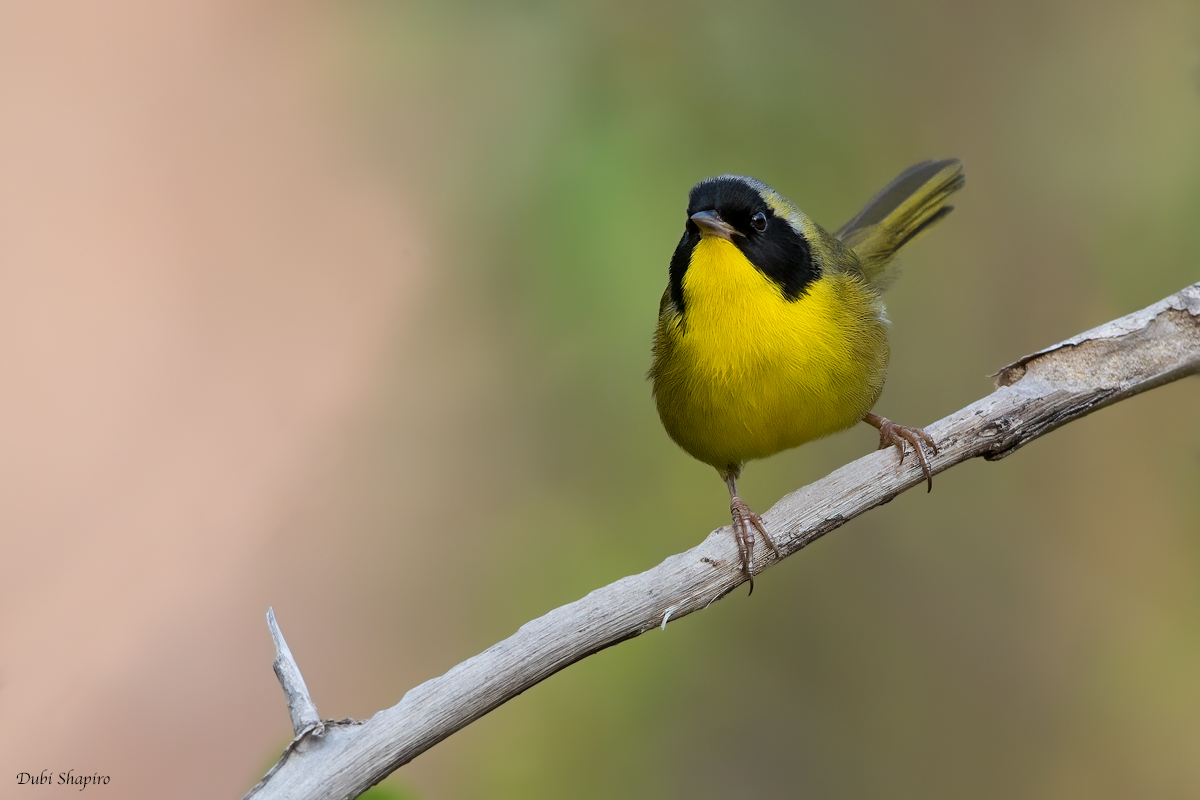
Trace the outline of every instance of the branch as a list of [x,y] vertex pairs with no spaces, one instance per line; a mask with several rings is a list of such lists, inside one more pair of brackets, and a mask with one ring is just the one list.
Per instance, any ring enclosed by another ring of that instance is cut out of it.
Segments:
[[[733,535],[725,527],[712,532],[698,547],[670,557],[653,569],[618,581],[528,623],[505,640],[410,691],[397,704],[359,725],[327,726],[322,736],[299,734],[280,762],[246,798],[353,798],[446,737],[563,668],[596,652],[706,607],[744,582]],[[1200,286],[1199,282],[1150,307],[1018,360],[997,373],[997,391],[926,428],[937,440],[940,452],[930,461],[934,473],[979,456],[994,461],[1066,423],[1138,393],[1200,371]],[[885,503],[924,480],[915,458],[898,468],[894,449],[866,455],[784,498],[762,517],[785,558],[860,514]],[[765,547],[756,552],[755,573],[768,568],[778,559]]]
[[267,617],[268,626],[276,649],[276,656],[273,667],[284,691],[295,734],[299,738],[310,732],[320,735],[323,731],[323,726],[303,678],[278,625],[272,608],[268,608]]
[[278,625],[273,610],[270,606],[267,613],[267,622],[276,650],[276,657],[273,663],[273,669],[284,691],[294,730],[295,738],[284,751],[280,759],[266,774],[247,796],[253,795],[270,780],[273,776],[310,737],[320,738],[329,730],[342,726],[359,725],[358,721],[350,719],[321,721],[303,678]]

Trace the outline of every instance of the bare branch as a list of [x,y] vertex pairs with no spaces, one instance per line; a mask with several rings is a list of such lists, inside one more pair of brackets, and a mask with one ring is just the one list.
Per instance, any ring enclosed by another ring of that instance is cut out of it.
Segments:
[[[559,670],[595,652],[707,607],[744,581],[733,536],[722,527],[691,550],[670,557],[651,570],[618,581],[524,625],[512,636],[407,693],[399,703],[355,727],[329,727],[322,738],[309,738],[246,796],[258,798],[353,798],[428,748]],[[1005,457],[1033,439],[1104,406],[1200,370],[1200,282],[1152,306],[1024,358],[999,371],[996,392],[926,428],[937,439],[940,453],[930,461],[935,473],[977,456],[990,460]],[[787,496],[762,516],[784,557],[924,480],[915,458],[899,469],[895,450],[874,452]],[[765,548],[758,548],[755,572],[768,568],[778,559]]]
[[309,732],[319,736],[323,731],[323,725],[302,676],[278,625],[272,608],[268,608],[267,616],[268,625],[276,650],[276,657],[273,664],[273,668],[285,693],[295,735],[298,739]]

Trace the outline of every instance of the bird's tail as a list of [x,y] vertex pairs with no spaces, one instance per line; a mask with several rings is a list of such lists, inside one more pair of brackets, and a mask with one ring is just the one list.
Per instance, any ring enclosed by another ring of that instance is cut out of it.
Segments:
[[963,187],[965,180],[961,161],[953,159],[922,162],[907,169],[881,191],[853,218],[838,231],[837,235],[856,255],[868,280],[879,290],[886,288],[892,276],[888,266],[899,249],[948,214],[954,208],[945,204],[951,194]]

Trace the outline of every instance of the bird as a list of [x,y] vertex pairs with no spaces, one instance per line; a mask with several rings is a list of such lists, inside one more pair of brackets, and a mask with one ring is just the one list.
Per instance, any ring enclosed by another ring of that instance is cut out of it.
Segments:
[[951,213],[946,200],[966,183],[959,159],[926,160],[903,171],[832,235],[781,194],[754,178],[728,174],[700,181],[690,190],[684,230],[669,263],[667,286],[661,298],[649,374],[658,415],[669,437],[692,457],[715,468],[728,487],[733,530],[743,573],[754,591],[752,563],[757,533],[779,559],[781,552],[759,518],[737,494],[737,481],[745,464],[865,422],[880,431],[879,449],[896,446],[903,464],[906,446],[913,448],[931,492],[932,476],[925,448],[937,455],[936,440],[922,429],[900,425],[871,412],[882,392],[889,360],[888,322],[881,296],[894,277],[896,251]]

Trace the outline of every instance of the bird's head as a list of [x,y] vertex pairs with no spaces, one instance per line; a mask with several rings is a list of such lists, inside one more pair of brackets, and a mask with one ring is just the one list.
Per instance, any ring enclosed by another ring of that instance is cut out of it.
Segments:
[[814,261],[810,245],[804,231],[811,223],[789,200],[755,179],[736,175],[724,175],[699,182],[690,192],[684,231],[671,262],[670,272],[672,300],[682,312],[684,305],[682,283],[696,246],[704,239],[720,239],[728,241],[757,269],[777,284],[786,299],[795,300],[801,296],[808,284],[821,275],[819,265]]

